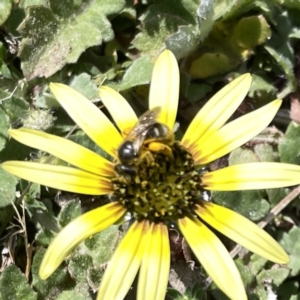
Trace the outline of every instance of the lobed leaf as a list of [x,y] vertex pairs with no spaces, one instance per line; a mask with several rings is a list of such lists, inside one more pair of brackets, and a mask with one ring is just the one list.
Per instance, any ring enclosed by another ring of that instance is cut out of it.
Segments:
[[145,55],[135,60],[131,65],[126,71],[121,82],[117,83],[111,83],[107,85],[109,86],[116,90],[120,91],[127,90],[133,87],[145,84],[149,84],[149,83],[151,79],[152,71],[154,64],[150,56],[149,55]]
[[0,5],[0,25],[3,25],[5,21],[6,21],[9,16],[11,12],[12,6],[12,0],[1,0]]
[[284,233],[281,243],[283,247],[287,252],[289,254],[290,260],[289,264],[287,265],[290,270],[291,268],[291,276],[295,276],[299,275],[300,271],[300,262],[299,258],[300,248],[300,230],[298,227],[294,226],[288,233]]
[[34,300],[38,299],[37,294],[30,286],[27,281],[24,274],[13,264],[4,269],[3,273],[1,274],[0,281],[0,298],[3,300],[11,300],[15,299],[15,300],[19,299]]
[[284,138],[281,143],[280,143],[278,148],[281,161],[287,163],[300,164],[300,126],[293,122],[291,122],[286,131]]
[[1,168],[0,169],[0,208],[2,208],[11,205],[11,204],[15,199],[16,185],[18,181],[16,177],[8,173]]
[[[184,37],[186,40],[188,37],[182,29],[180,33],[179,26],[185,25],[189,25],[193,28],[198,29],[198,18],[196,14],[197,4],[191,0],[178,1],[168,0],[156,0],[153,5],[149,7],[145,14],[141,18],[141,32],[137,35],[133,41],[133,44],[139,51],[146,52],[152,56],[156,56],[165,46],[166,39],[175,34],[175,37],[171,38],[172,43],[174,46],[174,40]],[[188,31],[187,27],[184,31]],[[178,57],[182,57],[179,54]],[[169,39],[169,44],[171,43]],[[179,28],[179,32],[177,32]],[[177,56],[176,51],[175,54]]]
[[30,80],[37,77],[49,77],[59,70],[67,63],[75,63],[80,55],[89,47],[99,45],[104,41],[112,40],[114,36],[110,23],[107,18],[110,15],[118,13],[125,6],[125,1],[121,0],[112,1],[106,0],[86,0],[81,4],[71,1],[50,0],[48,6],[32,6],[28,8],[28,14],[18,29],[24,37],[21,43],[19,55],[22,61],[22,69],[27,80]]

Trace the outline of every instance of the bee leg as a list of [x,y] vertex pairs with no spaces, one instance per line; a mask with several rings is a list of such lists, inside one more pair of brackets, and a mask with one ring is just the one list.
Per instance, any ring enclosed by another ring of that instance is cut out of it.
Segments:
[[155,160],[152,153],[148,150],[145,150],[144,152],[143,150],[140,156],[140,161],[146,162],[145,163],[149,166],[154,166],[155,164]]
[[158,142],[152,142],[147,145],[149,150],[153,152],[159,153],[163,154],[167,156],[171,159],[174,159],[172,150],[171,149],[168,145]]

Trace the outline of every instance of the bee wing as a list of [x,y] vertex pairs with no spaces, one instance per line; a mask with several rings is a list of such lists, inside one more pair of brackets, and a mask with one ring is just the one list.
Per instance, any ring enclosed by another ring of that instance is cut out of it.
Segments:
[[152,109],[147,111],[139,118],[137,123],[131,131],[130,131],[125,140],[134,140],[140,137],[141,138],[141,142],[140,143],[142,144],[144,140],[147,133],[147,129],[148,129],[157,122],[157,119],[159,114],[161,110],[161,107],[156,107]]
[[136,137],[132,142],[132,144],[134,148],[136,154],[138,153],[145,139],[145,135],[140,135]]

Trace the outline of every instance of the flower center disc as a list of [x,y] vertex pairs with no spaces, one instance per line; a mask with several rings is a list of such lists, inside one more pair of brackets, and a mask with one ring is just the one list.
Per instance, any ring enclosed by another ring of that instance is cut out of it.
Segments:
[[[196,169],[191,155],[176,141],[171,148],[174,159],[163,154],[149,151],[140,155],[140,157],[148,157],[148,159],[139,159],[134,166],[136,169],[136,175],[127,180],[121,175],[112,180],[114,189],[113,198],[122,203],[131,214],[138,220],[145,219],[156,222],[160,221],[166,223],[176,220],[184,215],[192,212],[194,204],[198,202],[202,199],[203,188],[201,186],[201,174]],[[151,164],[149,161],[149,155],[150,157]]]

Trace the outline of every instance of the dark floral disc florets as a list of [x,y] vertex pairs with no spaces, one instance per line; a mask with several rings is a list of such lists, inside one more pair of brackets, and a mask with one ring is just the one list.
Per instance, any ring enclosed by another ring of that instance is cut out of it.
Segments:
[[148,159],[142,159],[135,165],[136,171],[136,175],[131,177],[130,180],[126,179],[121,175],[112,180],[114,189],[113,198],[121,202],[136,219],[147,219],[151,221],[161,221],[166,223],[174,221],[183,216],[192,213],[194,205],[202,200],[202,196],[204,191],[201,185],[201,174],[204,170],[199,171],[195,166],[192,157],[189,152],[185,149],[176,141],[171,148],[173,155],[173,159],[161,153],[151,152],[147,153],[147,157],[151,156],[151,164]]

